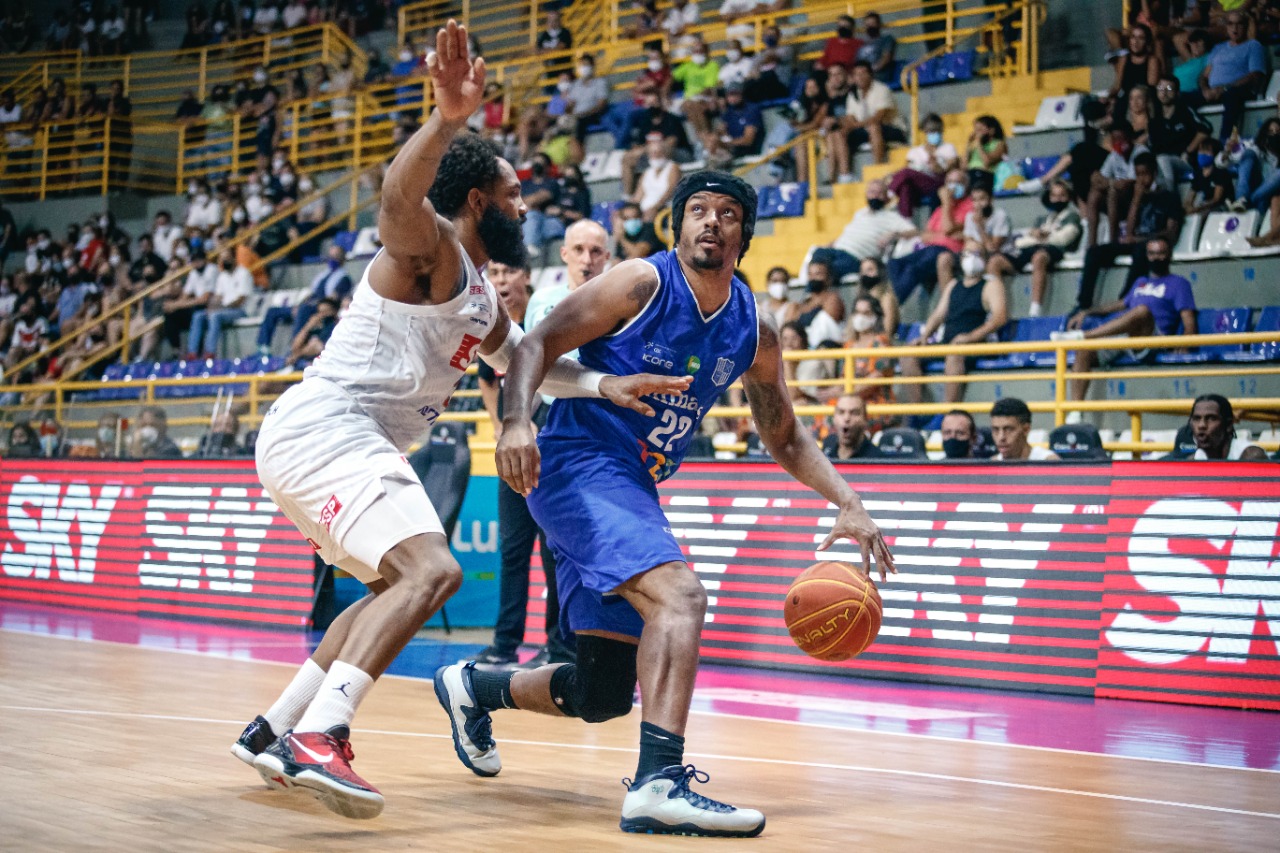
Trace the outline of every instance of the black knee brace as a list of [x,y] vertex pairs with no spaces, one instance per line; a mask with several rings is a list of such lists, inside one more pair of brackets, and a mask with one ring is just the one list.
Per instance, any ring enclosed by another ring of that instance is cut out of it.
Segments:
[[630,643],[583,634],[577,634],[577,663],[562,666],[553,673],[550,684],[550,693],[557,706],[567,716],[579,718],[589,723],[597,723],[627,715],[633,706],[636,677],[636,646]]

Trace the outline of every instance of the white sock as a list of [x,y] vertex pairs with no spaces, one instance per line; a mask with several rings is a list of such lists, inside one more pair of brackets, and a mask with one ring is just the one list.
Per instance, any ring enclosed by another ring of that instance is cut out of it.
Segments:
[[263,715],[270,725],[273,734],[280,736],[296,724],[316,695],[326,675],[325,671],[313,659],[308,658],[291,682],[272,707]]
[[1029,317],[1040,317],[1042,310],[1042,306],[1040,302],[1031,301],[1028,314]]
[[340,661],[335,661],[325,677],[316,696],[294,728],[300,732],[324,732],[337,725],[349,725],[361,700],[374,683],[374,679],[362,670]]

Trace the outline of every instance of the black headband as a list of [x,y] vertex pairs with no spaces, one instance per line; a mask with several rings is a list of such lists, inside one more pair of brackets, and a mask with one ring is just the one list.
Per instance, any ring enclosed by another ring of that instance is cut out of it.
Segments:
[[743,241],[739,258],[745,255],[754,232],[757,210],[757,194],[755,188],[740,178],[728,173],[712,170],[704,170],[689,174],[681,179],[674,192],[672,200],[672,219],[673,239],[678,245],[686,202],[696,193],[707,192],[728,196],[739,203],[743,211]]

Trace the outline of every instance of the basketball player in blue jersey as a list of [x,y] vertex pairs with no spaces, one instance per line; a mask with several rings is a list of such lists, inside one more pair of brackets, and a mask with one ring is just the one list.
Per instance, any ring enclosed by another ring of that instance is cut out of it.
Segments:
[[[707,599],[702,584],[686,563],[660,506],[656,484],[676,471],[709,406],[740,376],[763,444],[787,471],[840,508],[834,525],[819,551],[840,539],[856,540],[861,549],[863,571],[869,574],[873,557],[882,579],[895,568],[881,531],[794,415],[784,381],[779,337],[771,319],[758,313],[750,289],[732,274],[753,236],[756,192],[731,174],[706,171],[684,177],[673,195],[672,222],[678,248],[643,260],[627,261],[567,298],[519,344],[506,379],[504,429],[497,453],[498,472],[516,492],[528,495],[529,507],[557,557],[562,618],[577,635],[578,661],[514,674],[477,671],[472,663],[444,667],[436,673],[436,693],[451,719],[457,756],[478,775],[494,775],[500,766],[489,712],[508,707],[599,722],[629,714],[638,676],[643,699],[639,765],[623,799],[621,829],[634,832],[727,836],[758,836],[765,824],[763,813],[718,802],[692,791],[691,782],[707,782],[707,775],[684,763],[684,734],[694,686]],[[684,393],[649,396],[651,416],[610,407],[589,399],[558,399],[536,441],[529,423],[536,387],[557,356],[577,348],[584,367],[614,373],[645,371],[690,378]]]

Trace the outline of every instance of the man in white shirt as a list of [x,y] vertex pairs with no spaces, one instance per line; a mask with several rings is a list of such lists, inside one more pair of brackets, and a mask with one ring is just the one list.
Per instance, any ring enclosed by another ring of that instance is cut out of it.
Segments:
[[226,250],[219,256],[220,268],[216,276],[213,294],[205,307],[198,309],[193,313],[188,342],[188,361],[197,357],[213,358],[217,355],[223,329],[245,316],[243,307],[253,288],[253,277],[248,269],[236,263],[234,250]]
[[172,259],[175,244],[181,237],[182,229],[172,224],[171,214],[167,211],[162,210],[157,213],[154,219],[153,237],[154,249],[157,254],[167,262]]
[[584,155],[583,148],[588,128],[604,115],[609,105],[609,85],[606,79],[595,76],[595,61],[593,55],[585,54],[578,59],[574,82],[565,96],[571,113],[576,122],[574,138],[571,144],[573,163],[580,163]]
[[889,198],[886,186],[882,180],[877,179],[867,182],[865,190],[867,206],[858,211],[830,247],[814,248],[812,260],[826,263],[831,270],[837,283],[847,275],[857,272],[860,261],[865,258],[881,258],[896,240],[912,237],[918,233],[914,223],[888,205]]
[[985,181],[976,181],[971,188],[971,198],[974,205],[965,218],[963,234],[965,239],[981,244],[986,254],[992,256],[1012,249],[1012,228],[1007,212],[1001,208],[994,207],[991,187]]
[[998,452],[997,461],[1059,461],[1061,457],[1044,447],[1032,447],[1027,440],[1031,426],[1031,413],[1025,402],[1016,398],[1002,398],[993,405],[990,416],[992,436]]
[[19,129],[23,118],[23,107],[16,101],[15,90],[8,86],[0,96],[0,131],[4,136],[8,147],[13,148],[30,146],[32,139]]
[[221,203],[211,192],[208,183],[200,180],[197,184],[188,204],[185,222],[186,227],[202,233],[207,234],[222,224],[223,212]]
[[723,87],[728,87],[732,85],[743,85],[753,72],[754,64],[752,59],[744,55],[740,42],[736,39],[728,42],[724,61],[721,65],[718,76],[719,83]]
[[848,174],[852,155],[863,143],[869,143],[876,163],[885,163],[887,142],[905,142],[907,138],[892,93],[886,84],[875,79],[870,63],[860,59],[853,66],[852,79],[853,85],[846,98],[845,114],[841,121],[841,128],[846,132],[849,157],[842,164],[842,174]]
[[[192,268],[178,294],[160,302],[164,317],[162,335],[174,353],[181,353],[181,333],[190,327],[194,312],[205,309],[213,294],[218,273],[217,267],[209,263],[204,252],[198,249],[191,254]],[[193,350],[197,342],[191,341]]]

